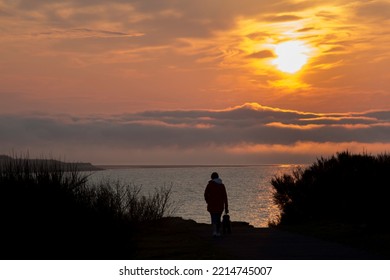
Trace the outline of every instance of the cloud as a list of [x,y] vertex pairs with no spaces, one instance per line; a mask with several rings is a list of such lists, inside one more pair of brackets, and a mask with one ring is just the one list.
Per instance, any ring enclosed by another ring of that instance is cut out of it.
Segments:
[[307,28],[302,28],[296,31],[299,32],[306,32],[315,30],[315,28],[311,27],[305,27]]
[[[186,154],[188,158],[182,157],[182,161],[191,162],[191,155],[199,151],[204,160],[211,160],[213,151],[218,151],[220,162],[223,158],[231,160],[238,157],[252,158],[256,155],[267,154],[269,159],[275,153],[281,159],[284,151],[295,153],[302,156],[304,149],[311,156],[321,156],[320,152],[349,146],[356,148],[378,147],[390,149],[390,143],[388,137],[390,133],[390,111],[376,111],[360,113],[336,114],[322,114],[281,109],[263,106],[256,103],[250,103],[222,110],[184,110],[150,111],[120,115],[83,117],[36,115],[25,116],[5,115],[0,116],[0,143],[3,153],[12,150],[42,150],[46,148],[53,152],[81,150],[91,158],[98,158],[97,153],[107,154],[111,150],[128,154],[134,153],[139,155],[143,152],[150,162],[161,161],[161,158],[153,157],[153,153],[167,156],[169,150],[172,156],[169,161],[175,160],[180,161],[180,157],[172,154]],[[323,149],[317,150],[316,144]]]
[[361,17],[368,18],[371,20],[379,21],[381,22],[384,20],[388,20],[390,17],[390,3],[387,1],[366,1],[368,2],[363,2],[356,6],[356,13],[358,17]]
[[11,15],[5,11],[1,9],[0,10],[0,17],[7,17]]
[[347,49],[346,48],[342,46],[337,46],[339,47],[335,47],[328,50],[323,53],[336,53],[345,52]]
[[272,51],[268,50],[261,50],[263,51],[259,51],[246,56],[248,58],[262,59],[266,58],[270,58],[275,57],[275,55]]
[[145,35],[141,33],[128,33],[115,31],[103,30],[95,30],[87,28],[73,28],[75,29],[63,30],[54,30],[42,32],[34,33],[28,36],[39,38],[62,39],[93,38],[106,38],[127,37],[137,37]]
[[238,4],[236,0],[214,1],[203,0],[193,1],[180,1],[176,0],[160,1],[141,1],[137,0],[125,1],[121,0],[105,1],[90,1],[86,0],[80,1],[73,0],[67,1],[34,1],[23,0],[12,3],[6,3],[4,8],[7,13],[14,15],[13,22],[17,19],[17,24],[11,24],[20,31],[25,27],[32,28],[39,32],[42,26],[60,30],[65,29],[69,30],[83,28],[98,30],[111,30],[115,32],[126,32],[130,30],[134,33],[148,34],[142,40],[143,45],[159,45],[171,43],[180,38],[209,38],[214,36],[217,31],[230,30],[235,26],[238,18],[255,18],[264,17],[271,22],[280,22],[298,20],[302,18],[290,13],[296,11],[301,11],[311,6],[310,5],[293,1],[280,1],[275,3],[264,0],[243,0]]
[[275,16],[270,16],[265,18],[266,21],[275,22],[279,22],[292,21],[301,20],[302,18],[298,16],[292,15],[277,15]]

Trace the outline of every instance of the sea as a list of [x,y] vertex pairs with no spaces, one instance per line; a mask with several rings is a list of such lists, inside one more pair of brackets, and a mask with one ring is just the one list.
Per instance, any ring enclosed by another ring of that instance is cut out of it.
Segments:
[[297,165],[235,165],[233,166],[101,166],[104,170],[92,172],[89,178],[90,183],[102,181],[110,181],[139,187],[144,195],[151,194],[161,188],[171,188],[171,200],[174,210],[171,216],[177,216],[186,219],[191,219],[199,223],[210,223],[210,216],[206,209],[206,204],[204,198],[204,191],[212,172],[217,172],[225,185],[227,190],[229,206],[229,214],[232,221],[241,221],[246,222],[255,227],[268,227],[270,221],[274,221],[278,219],[280,211],[273,201],[273,188],[270,181],[275,175],[290,174]]

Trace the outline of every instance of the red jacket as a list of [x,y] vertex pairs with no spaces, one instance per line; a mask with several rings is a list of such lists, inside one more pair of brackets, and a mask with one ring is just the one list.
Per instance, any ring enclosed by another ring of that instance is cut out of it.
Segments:
[[221,213],[225,210],[228,211],[228,202],[226,190],[224,184],[215,182],[216,181],[210,180],[205,190],[204,196],[207,203],[207,210],[211,213]]

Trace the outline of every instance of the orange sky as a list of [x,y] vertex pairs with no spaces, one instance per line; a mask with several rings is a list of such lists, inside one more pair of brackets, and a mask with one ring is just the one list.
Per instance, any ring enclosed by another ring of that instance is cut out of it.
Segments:
[[[30,124],[43,119],[69,125],[92,124],[95,128],[98,120],[114,127],[120,127],[114,120],[119,116],[158,110],[166,113],[179,109],[188,113],[200,110],[211,112],[236,109],[249,103],[258,104],[249,111],[258,112],[258,108],[292,110],[296,112],[322,114],[341,113],[344,121],[351,115],[381,110],[381,117],[371,123],[342,123],[344,129],[362,129],[366,125],[383,129],[375,134],[388,135],[388,111],[390,107],[390,1],[357,1],[337,0],[331,1],[263,0],[185,1],[179,0],[157,1],[88,1],[0,0],[0,113],[3,122],[0,153],[7,153],[11,150],[31,150],[38,153],[63,155],[75,160],[93,160],[103,163],[126,162],[127,158],[134,156],[134,163],[142,162],[145,148],[136,145],[123,147],[110,141],[110,147],[118,149],[114,159],[106,152],[100,156],[95,153],[108,144],[104,142],[82,155],[78,151],[84,147],[71,148],[65,143],[61,144],[61,150],[57,151],[55,143],[41,135],[53,135],[57,130],[46,131],[45,124],[37,123],[34,131]],[[336,142],[341,147],[361,151],[370,147],[374,152],[388,150],[390,139],[374,137],[370,139],[360,137],[337,140],[325,139],[325,129],[334,128],[335,123],[320,127],[315,122],[304,130],[324,130],[317,137],[295,138],[288,143],[276,143],[252,139],[242,139],[217,147],[222,155],[218,161],[234,163],[259,162],[252,157],[266,157],[268,161],[292,161],[299,158],[314,158],[314,153],[307,157],[304,151],[312,151],[315,145],[320,153],[333,153]],[[171,138],[170,149],[163,145],[151,144],[156,154],[162,153],[156,160],[149,159],[144,163],[180,163],[180,159],[172,159],[173,152],[187,155],[186,163],[191,163],[193,149]],[[287,123],[278,118],[263,124],[268,128],[303,131],[300,122]],[[198,163],[209,163],[208,152],[219,143],[210,139],[197,147],[205,154],[197,159]],[[142,117],[137,124],[146,128],[166,127],[166,119],[155,118],[147,121]],[[28,126],[34,139],[29,142],[14,141],[23,125]],[[207,121],[198,124],[197,129],[227,128]],[[7,117],[20,117],[14,127],[9,126]],[[79,132],[80,137],[71,141],[80,142],[88,137]],[[38,143],[41,136],[45,141],[47,149]],[[176,122],[188,125],[184,119]],[[274,155],[289,154],[285,158]],[[117,142],[124,141],[119,134]],[[126,157],[120,158],[126,149]]]

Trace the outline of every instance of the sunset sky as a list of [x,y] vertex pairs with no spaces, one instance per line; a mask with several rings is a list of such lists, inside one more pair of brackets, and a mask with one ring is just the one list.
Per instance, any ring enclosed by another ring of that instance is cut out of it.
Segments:
[[321,156],[327,156],[346,149],[355,152],[381,153],[390,151],[390,1],[325,0],[321,1],[269,0],[169,0],[163,1],[141,0],[76,0],[63,1],[49,0],[0,0],[0,155],[30,151],[30,155],[60,157],[70,161],[87,161],[97,164],[210,164],[309,163]]

